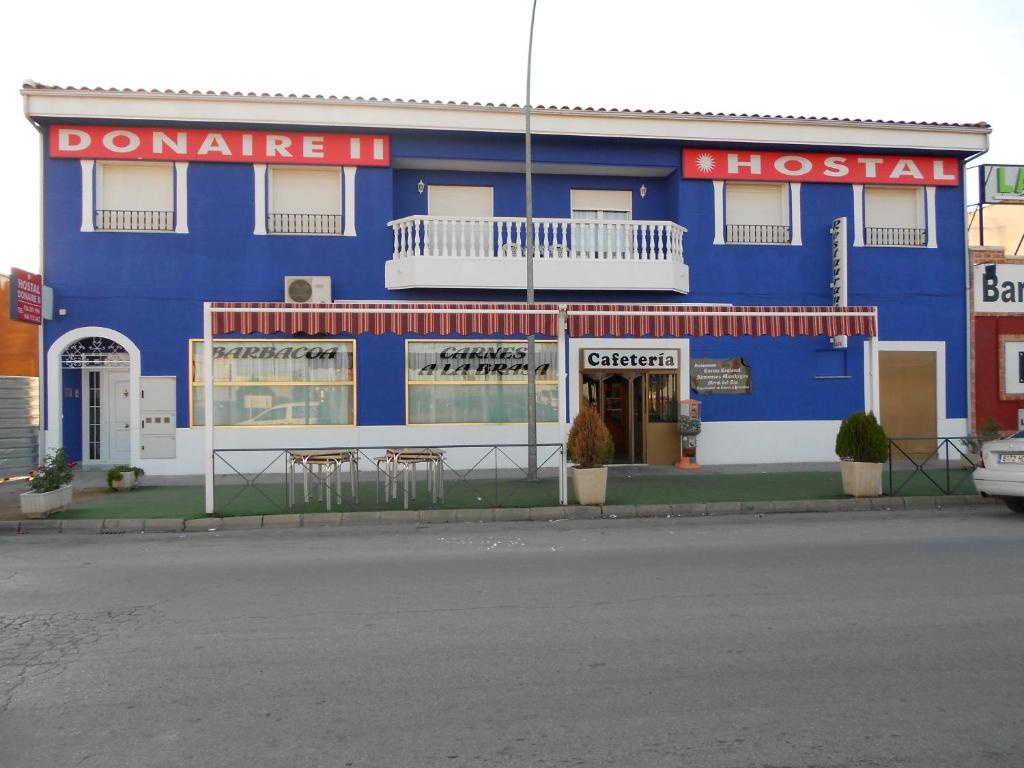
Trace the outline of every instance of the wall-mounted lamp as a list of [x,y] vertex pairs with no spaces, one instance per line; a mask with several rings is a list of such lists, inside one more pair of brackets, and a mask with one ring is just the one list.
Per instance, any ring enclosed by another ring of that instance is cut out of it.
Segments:
[[416,188],[419,194],[422,195],[424,191],[426,186],[423,180],[421,179],[417,182]]
[[646,186],[642,184],[640,188],[639,189],[639,193],[641,198],[645,198],[647,194],[647,190]]

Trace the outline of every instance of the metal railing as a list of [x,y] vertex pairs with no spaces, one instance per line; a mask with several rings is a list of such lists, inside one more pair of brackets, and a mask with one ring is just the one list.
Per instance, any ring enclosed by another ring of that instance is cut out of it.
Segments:
[[[539,480],[527,480],[526,444],[400,446],[402,451],[425,449],[441,452],[438,469],[445,492],[442,498],[436,500],[427,490],[426,477],[413,465],[394,465],[391,478],[386,477],[381,462],[393,446],[290,448],[235,448],[214,450],[214,514],[250,514],[325,511],[329,500],[331,511],[350,512],[408,508],[473,509],[525,506],[559,506],[567,490],[562,486],[565,469],[564,445],[558,443],[538,443]],[[302,480],[311,485],[310,501],[306,502],[303,493],[290,504],[288,492],[290,454],[308,452],[352,452],[357,458],[357,487],[353,493],[350,481],[333,485],[330,473],[307,475]],[[384,486],[402,487],[395,498],[388,499]],[[413,494],[407,497],[406,484],[409,479]]]
[[329,214],[287,213],[269,213],[267,217],[267,232],[275,234],[302,234],[339,235],[342,231],[342,216]]
[[131,231],[175,231],[174,211],[134,210],[122,210],[96,209],[95,214],[94,225],[96,230]]
[[865,245],[895,246],[926,246],[926,230],[914,228],[899,228],[865,227]]
[[981,445],[978,436],[948,437],[930,437],[890,437],[886,495],[897,496],[913,482],[923,480],[927,489],[935,488],[945,495],[955,494],[971,480],[973,470],[977,466],[975,458],[979,454],[973,449]]
[[791,242],[791,227],[787,225],[735,224],[726,226],[726,242],[731,243],[758,244],[787,244]]

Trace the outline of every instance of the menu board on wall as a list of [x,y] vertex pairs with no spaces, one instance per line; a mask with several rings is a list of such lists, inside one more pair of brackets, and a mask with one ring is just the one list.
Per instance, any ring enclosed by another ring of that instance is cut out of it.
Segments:
[[752,390],[751,368],[741,357],[724,359],[708,358],[692,358],[691,363],[691,388],[698,393],[707,394],[751,394]]

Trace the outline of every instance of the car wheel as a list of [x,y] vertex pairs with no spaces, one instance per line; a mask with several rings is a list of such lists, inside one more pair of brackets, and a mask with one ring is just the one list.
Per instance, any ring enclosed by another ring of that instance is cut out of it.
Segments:
[[1009,509],[1014,512],[1024,514],[1024,499],[1016,498],[1004,498],[1003,500]]

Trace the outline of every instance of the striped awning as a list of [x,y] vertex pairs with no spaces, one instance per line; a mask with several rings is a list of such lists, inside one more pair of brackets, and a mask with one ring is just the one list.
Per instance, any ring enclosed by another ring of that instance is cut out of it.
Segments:
[[236,334],[305,334],[312,335],[407,334],[527,336],[531,334],[555,337],[558,329],[558,304],[496,303],[421,303],[417,302],[339,303],[328,304],[248,303],[212,303],[212,331],[214,335]]
[[[343,302],[328,304],[246,303],[212,303],[212,335],[257,334],[357,335],[361,334],[438,335],[557,336],[559,308],[557,304],[433,302]],[[690,305],[684,304],[570,304],[565,306],[569,336],[611,337],[786,336],[877,336],[877,316],[875,307]]]
[[644,337],[751,336],[877,336],[877,317],[875,307],[675,305],[572,304],[568,306],[568,332],[570,336],[619,337],[623,336]]

